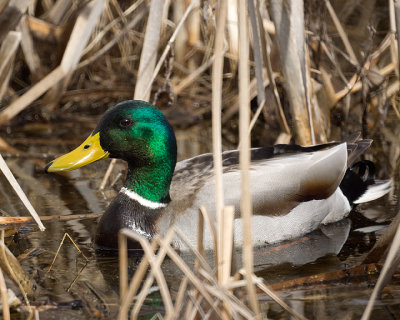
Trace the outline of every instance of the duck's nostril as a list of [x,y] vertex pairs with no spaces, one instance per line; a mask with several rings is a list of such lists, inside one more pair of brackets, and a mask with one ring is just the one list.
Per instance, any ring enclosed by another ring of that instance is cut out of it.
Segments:
[[84,148],[84,150],[86,150],[90,148],[90,145],[86,145],[82,148]]

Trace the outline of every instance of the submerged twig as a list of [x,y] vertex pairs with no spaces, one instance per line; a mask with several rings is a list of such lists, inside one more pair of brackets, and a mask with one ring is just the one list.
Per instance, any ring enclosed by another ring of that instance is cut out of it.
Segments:
[[66,237],[68,237],[74,246],[77,250],[82,256],[86,261],[90,261],[80,249],[76,243],[68,233],[65,233],[61,241],[54,257],[52,263],[51,263],[49,268],[46,272],[46,274],[50,272],[53,267],[53,266],[61,248]]

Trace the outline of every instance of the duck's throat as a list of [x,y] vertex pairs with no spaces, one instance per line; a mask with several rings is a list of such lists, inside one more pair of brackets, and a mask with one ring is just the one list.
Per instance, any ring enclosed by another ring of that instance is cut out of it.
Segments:
[[126,180],[124,186],[121,191],[127,194],[131,198],[137,201],[143,205],[150,208],[158,208],[159,205],[167,205],[170,201],[169,192],[173,169],[169,168],[155,168],[144,167],[133,169],[129,168]]

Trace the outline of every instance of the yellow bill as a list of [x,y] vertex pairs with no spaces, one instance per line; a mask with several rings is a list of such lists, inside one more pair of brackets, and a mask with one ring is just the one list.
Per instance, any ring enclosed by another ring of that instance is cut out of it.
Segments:
[[103,150],[100,144],[99,132],[94,135],[91,134],[79,147],[72,151],[54,160],[48,164],[45,168],[45,172],[51,172],[70,171],[81,167],[98,160],[106,158],[109,156],[109,153]]

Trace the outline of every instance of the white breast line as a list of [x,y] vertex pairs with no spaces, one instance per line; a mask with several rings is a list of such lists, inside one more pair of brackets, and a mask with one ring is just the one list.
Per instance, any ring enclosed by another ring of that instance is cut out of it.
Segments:
[[168,205],[164,203],[154,202],[144,198],[138,194],[133,191],[126,188],[127,187],[122,187],[120,191],[122,193],[129,197],[129,198],[138,202],[142,205],[148,208],[155,209],[157,209],[162,208],[167,206]]

